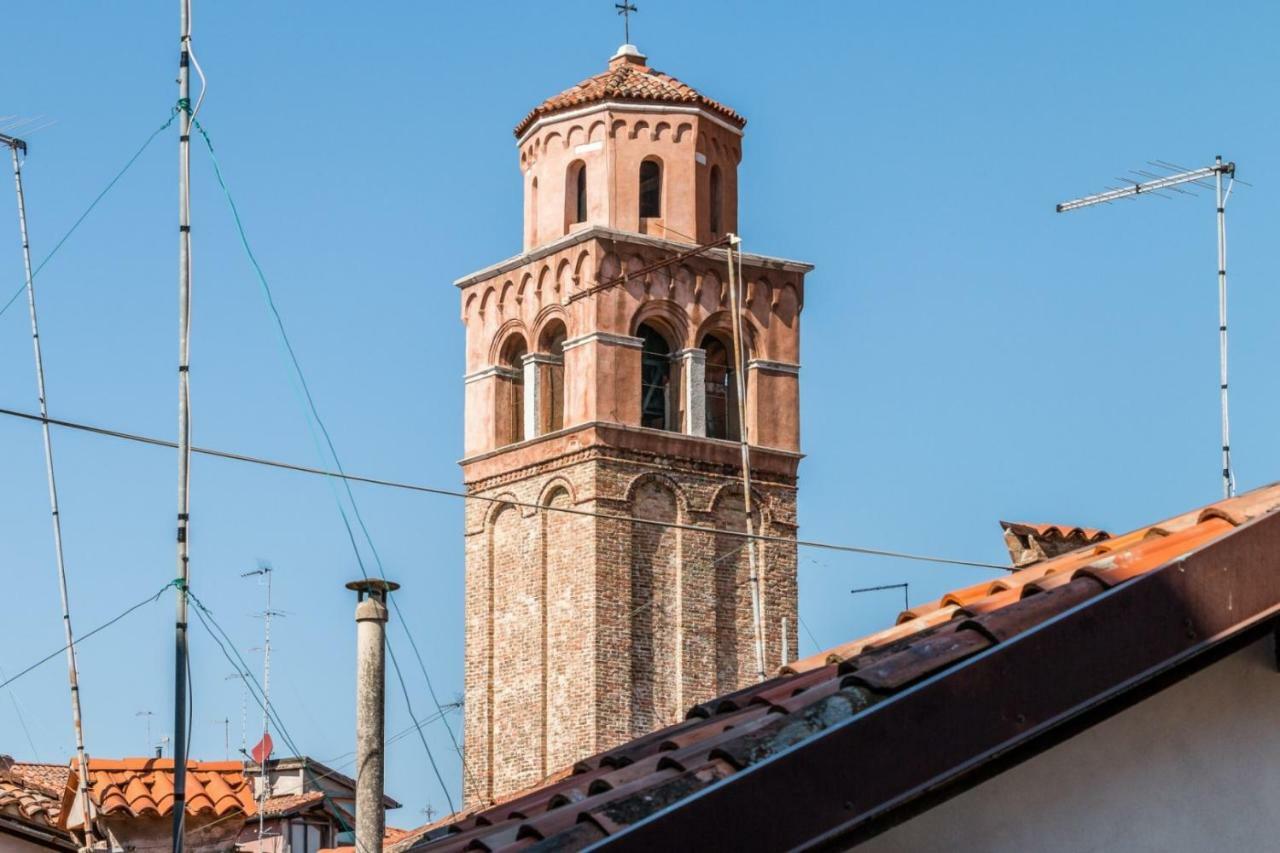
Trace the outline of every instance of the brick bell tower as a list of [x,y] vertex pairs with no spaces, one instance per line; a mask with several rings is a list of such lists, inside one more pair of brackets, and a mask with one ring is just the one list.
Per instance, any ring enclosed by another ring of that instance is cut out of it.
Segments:
[[[739,531],[745,530],[726,253],[719,248],[660,266],[695,246],[737,231],[743,116],[652,67],[633,45],[622,46],[603,71],[538,106],[515,127],[524,191],[523,253],[458,280],[466,339],[464,482],[470,493],[499,500],[466,503],[465,798],[469,806],[500,799],[594,753],[681,719],[690,706],[753,682],[756,671],[748,560],[742,538],[555,511],[567,509]],[[794,539],[799,435],[799,319],[808,264],[746,253],[742,263],[747,411],[757,529],[770,536]],[[796,650],[796,546],[769,542],[760,547],[766,669],[777,669],[785,649]],[[625,274],[625,283],[590,291]]]

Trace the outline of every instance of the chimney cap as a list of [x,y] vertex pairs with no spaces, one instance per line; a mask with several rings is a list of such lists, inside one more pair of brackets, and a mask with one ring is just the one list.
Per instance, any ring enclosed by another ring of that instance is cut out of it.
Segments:
[[384,598],[386,593],[400,589],[399,583],[381,578],[364,578],[349,582],[345,585],[347,589],[358,592],[362,595],[375,592],[381,593]]

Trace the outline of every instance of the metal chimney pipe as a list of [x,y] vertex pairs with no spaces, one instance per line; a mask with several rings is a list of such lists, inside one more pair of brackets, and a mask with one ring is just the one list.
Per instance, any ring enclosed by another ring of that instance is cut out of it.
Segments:
[[388,620],[387,595],[400,587],[397,583],[380,579],[365,578],[345,585],[358,594],[355,616],[357,628],[356,714],[356,754],[357,766],[355,846],[357,853],[381,853],[385,826],[384,795],[385,627]]

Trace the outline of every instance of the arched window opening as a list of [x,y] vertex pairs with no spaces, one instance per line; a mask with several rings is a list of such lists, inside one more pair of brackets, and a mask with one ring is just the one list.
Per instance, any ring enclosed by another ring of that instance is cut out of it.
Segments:
[[701,347],[705,352],[705,393],[706,433],[708,437],[737,441],[741,437],[735,371],[731,345],[717,335],[709,334],[702,339]]
[[649,428],[671,430],[671,393],[673,362],[671,356],[671,349],[665,338],[650,326],[642,324],[636,333],[643,341],[641,368],[641,425]]
[[563,323],[557,321],[552,323],[544,330],[538,350],[547,356],[545,363],[539,364],[539,382],[540,386],[538,419],[539,423],[539,435],[563,429],[565,423],[564,365],[563,345],[566,338],[566,332]]
[[565,200],[566,234],[572,225],[586,222],[588,213],[587,194],[587,171],[585,163],[580,160],[575,160],[569,165],[566,173]]
[[709,189],[710,193],[709,204],[710,219],[709,224],[712,235],[719,235],[722,229],[722,203],[721,171],[718,165],[712,165],[710,172]]
[[537,244],[538,200],[538,181],[535,176],[531,181],[529,208],[529,224],[528,229],[530,236],[530,244]]
[[525,440],[524,419],[524,395],[523,368],[524,358],[527,353],[527,345],[521,335],[512,335],[502,349],[501,366],[506,369],[496,378],[499,384],[496,400],[498,408],[495,419],[500,445],[516,443]]
[[661,165],[658,161],[650,159],[642,162],[640,166],[639,177],[639,214],[641,218],[661,217],[661,196],[662,170]]

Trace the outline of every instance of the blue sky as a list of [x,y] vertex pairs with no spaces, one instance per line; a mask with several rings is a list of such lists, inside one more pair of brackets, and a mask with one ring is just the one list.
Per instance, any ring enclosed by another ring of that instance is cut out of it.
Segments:
[[[1274,4],[1130,3],[695,4],[648,0],[631,31],[653,64],[746,114],[741,228],[748,250],[813,261],[803,322],[801,532],[803,537],[982,560],[1003,560],[998,518],[1130,528],[1219,497],[1214,223],[1211,199],[1150,199],[1057,216],[1053,203],[1099,189],[1155,158],[1198,166],[1223,153],[1254,186],[1231,197],[1233,454],[1242,490],[1280,475],[1276,261],[1272,238],[1280,213],[1280,118],[1272,107],[1280,16]],[[347,469],[449,487],[459,484],[463,350],[455,278],[519,251],[521,198],[512,127],[536,102],[603,68],[622,36],[610,3],[350,4],[197,2],[194,40],[211,85],[202,115]],[[197,458],[193,471],[193,586],[245,652],[260,644],[262,589],[238,576],[268,559],[277,571],[273,698],[302,750],[342,766],[353,745],[353,600],[341,584],[359,575],[327,485],[314,478]],[[155,143],[37,279],[52,414],[170,438],[175,428],[175,131]],[[46,2],[9,8],[1,35],[0,115],[44,116],[53,124],[33,134],[25,171],[33,250],[40,259],[175,102],[176,3]],[[194,158],[193,430],[197,444],[310,463],[318,460],[260,296],[204,156]],[[55,432],[75,624],[83,632],[157,590],[173,576],[174,457],[172,452]],[[356,487],[363,512],[443,700],[461,693],[461,505],[449,499]],[[0,418],[0,575],[9,594],[0,666],[14,672],[61,644],[38,428]],[[81,655],[87,737],[96,756],[145,753],[144,709],[154,711],[153,738],[171,729],[172,604],[169,595],[84,644]],[[987,571],[801,551],[802,653],[888,625],[901,605],[896,592],[850,597],[849,587],[908,581],[914,602],[991,575]],[[39,759],[63,762],[73,744],[61,659],[20,680],[0,701],[0,751],[33,758],[14,707],[20,708]],[[234,751],[240,739],[240,687],[200,627],[193,628],[194,755],[220,759],[227,716]],[[415,737],[392,746],[387,790],[406,804],[390,821],[406,827],[447,806]],[[0,407],[35,409],[27,318],[21,304],[0,318]],[[22,282],[11,201],[0,221],[0,293]],[[438,722],[427,736],[456,798],[461,765]],[[398,626],[392,629],[417,713],[432,707]],[[402,697],[391,687],[388,732],[409,724]]]

